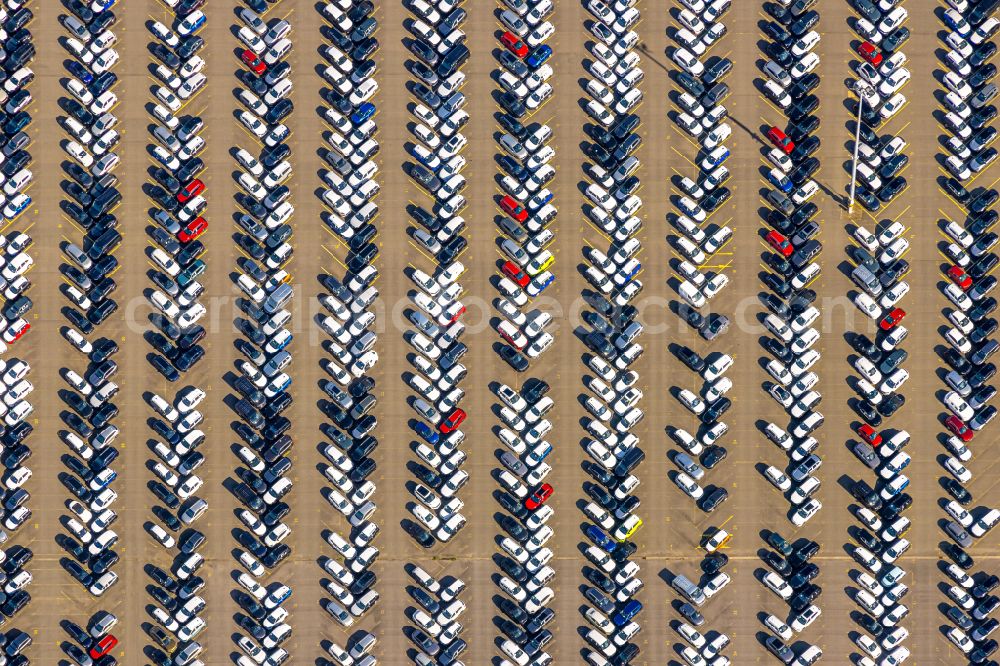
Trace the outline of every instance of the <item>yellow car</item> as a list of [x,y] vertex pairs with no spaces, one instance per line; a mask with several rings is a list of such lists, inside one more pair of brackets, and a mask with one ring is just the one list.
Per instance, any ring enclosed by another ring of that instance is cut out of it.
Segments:
[[620,524],[613,532],[613,537],[620,543],[624,542],[642,527],[643,522],[638,516],[632,515]]
[[551,267],[553,265],[555,258],[551,251],[545,250],[532,259],[525,267],[525,271],[531,276],[535,276]]

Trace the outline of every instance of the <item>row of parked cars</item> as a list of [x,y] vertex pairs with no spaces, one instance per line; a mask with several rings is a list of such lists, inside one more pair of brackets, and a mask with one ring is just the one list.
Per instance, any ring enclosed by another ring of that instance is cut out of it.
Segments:
[[[66,427],[58,435],[68,449],[60,457],[66,468],[57,475],[70,494],[61,523],[65,531],[56,540],[66,552],[59,564],[94,597],[100,597],[119,581],[114,567],[120,560],[119,537],[114,528],[117,472],[112,466],[120,454],[114,444],[120,433],[115,421],[120,409],[113,401],[120,389],[113,379],[119,368],[114,357],[120,349],[113,335],[99,336],[99,331],[119,309],[112,295],[117,286],[113,275],[120,263],[115,253],[123,240],[115,212],[122,199],[116,170],[120,161],[117,151],[121,136],[116,114],[118,76],[114,70],[120,58],[115,30],[118,19],[111,2],[68,3],[59,20],[66,33],[59,39],[69,58],[62,61],[68,76],[62,79],[65,92],[60,98],[58,122],[65,135],[61,144],[70,159],[64,161],[61,210],[81,236],[80,241],[63,243],[62,292],[70,304],[62,310],[69,322],[60,330],[73,349],[83,355],[85,365],[78,371],[66,366],[61,373],[67,385],[58,392],[63,403],[60,416]],[[110,651],[118,641],[112,636],[102,643],[75,635],[77,644],[64,643],[64,652],[76,663],[117,664]]]
[[[376,405],[375,380],[369,373],[378,361],[372,306],[378,295],[375,269],[379,185],[375,177],[379,168],[373,160],[379,151],[374,97],[379,88],[374,77],[377,68],[372,56],[379,47],[374,3],[365,1],[337,0],[322,5],[320,30],[328,46],[323,46],[321,115],[328,128],[324,135],[321,199],[325,208],[320,217],[347,252],[345,276],[321,275],[320,312],[315,319],[327,338],[322,344],[330,356],[322,362],[328,377],[320,381],[324,395],[319,407],[331,422],[324,424],[323,473],[330,486],[323,489],[325,499],[344,517],[346,530],[325,530],[323,536],[334,552],[322,558],[325,593],[321,606],[341,628],[353,628],[379,601],[373,567],[381,552],[373,543],[380,529],[375,520],[374,483],[377,417],[372,413]],[[377,641],[374,635],[362,631],[343,647],[336,641],[326,646],[330,664],[371,666],[377,662],[370,652]]]
[[[406,232],[422,258],[405,270],[413,286],[408,294],[411,305],[405,312],[408,327],[403,338],[413,350],[407,356],[414,369],[403,377],[413,393],[408,400],[416,415],[408,422],[419,439],[410,445],[418,460],[407,463],[415,479],[406,483],[414,499],[406,504],[410,515],[403,523],[404,530],[425,550],[452,540],[467,524],[459,491],[469,482],[461,426],[468,415],[460,405],[467,392],[460,386],[468,371],[461,361],[469,349],[460,339],[465,332],[462,276],[466,269],[460,258],[467,247],[466,222],[462,214],[467,205],[464,149],[468,142],[463,130],[470,120],[464,86],[468,77],[463,69],[471,55],[463,27],[468,15],[461,0],[410,0],[404,4],[410,13],[403,23],[409,34],[404,42],[411,55],[405,63],[409,79],[406,85],[412,99],[407,106],[414,119],[409,125],[415,139],[404,169],[426,196],[427,205],[415,204],[408,209],[411,225]],[[466,584],[457,579],[444,586],[417,565],[409,564],[408,571],[419,585],[406,588],[417,605],[406,609],[410,625],[403,630],[415,648],[411,658],[420,666],[463,664],[460,658],[468,646],[457,619],[467,608],[457,597]]]
[[240,312],[233,322],[240,335],[235,344],[243,357],[236,361],[237,370],[230,385],[237,420],[233,493],[242,505],[237,514],[240,523],[234,531],[237,568],[233,573],[237,585],[232,593],[240,608],[233,618],[238,629],[233,639],[241,653],[235,660],[241,666],[282,664],[292,657],[282,644],[294,633],[289,618],[293,587],[271,577],[293,551],[286,541],[293,530],[285,518],[291,510],[286,497],[293,490],[290,421],[284,414],[294,402],[289,390],[293,381],[287,370],[292,362],[291,302],[294,296],[292,276],[286,268],[293,255],[291,220],[295,211],[288,182],[292,174],[289,118],[295,109],[290,97],[294,84],[291,78],[292,24],[286,19],[266,16],[278,4],[247,2],[236,7],[236,20],[229,31],[237,37],[235,71],[237,82],[235,116],[252,147],[233,146],[230,152],[236,163],[236,241],[238,253],[235,276]]
[[[32,328],[26,317],[34,305],[28,293],[32,285],[28,275],[34,260],[27,251],[33,242],[29,234],[6,228],[31,207],[32,199],[29,193],[33,179],[30,154],[31,88],[35,75],[30,66],[37,52],[29,26],[34,17],[32,10],[23,3],[13,2],[0,5],[0,52],[4,56],[0,65],[0,146],[0,202],[5,230],[0,236],[0,286],[4,299],[0,314],[0,355],[4,355]],[[11,544],[10,540],[33,515],[28,503],[31,497],[24,485],[32,474],[26,464],[32,453],[27,441],[34,428],[28,419],[34,407],[28,400],[34,386],[25,377],[31,369],[28,363],[15,357],[4,357],[3,362],[0,438],[0,461],[4,465],[0,490],[0,542],[7,547],[0,559],[0,613],[8,624],[32,600],[28,588],[34,577],[22,567],[32,558],[32,550]],[[30,662],[22,652],[32,643],[31,636],[15,627],[0,635],[0,644],[7,663],[22,665]]]
[[[767,268],[758,275],[765,288],[759,296],[765,309],[760,318],[768,334],[762,340],[765,356],[761,359],[769,378],[762,387],[789,416],[786,423],[769,422],[762,433],[788,455],[785,463],[767,466],[763,475],[789,502],[788,518],[796,528],[804,526],[823,506],[815,496],[822,483],[815,473],[822,464],[814,432],[823,425],[824,417],[817,409],[822,400],[818,374],[812,369],[821,357],[816,347],[821,337],[818,327],[813,326],[820,314],[814,304],[816,293],[811,286],[821,273],[818,207],[812,200],[820,188],[812,178],[821,165],[816,155],[821,143],[815,133],[821,122],[813,113],[820,104],[815,92],[820,83],[818,46],[821,39],[817,3],[805,0],[764,3],[770,19],[760,26],[768,40],[763,47],[761,92],[785,118],[783,122],[767,128],[762,196],[768,207],[760,235],[768,250],[762,257]],[[815,601],[823,590],[812,581],[820,573],[817,565],[809,561],[820,546],[807,539],[798,540],[795,547],[772,530],[767,541],[775,550],[764,552],[762,559],[773,571],[758,570],[757,578],[789,604],[786,621],[769,614],[763,623],[770,631],[763,644],[781,663],[812,664],[822,656],[822,650],[813,644],[795,653],[789,645],[794,634],[805,630],[822,613]],[[794,592],[786,578],[796,584]]]
[[[407,356],[414,370],[403,375],[412,394],[407,400],[415,413],[409,424],[418,438],[410,446],[417,459],[407,464],[415,479],[407,484],[414,499],[406,504],[410,515],[403,523],[405,531],[425,550],[450,541],[467,525],[459,492],[469,481],[462,426],[468,413],[460,406],[467,393],[461,385],[468,372],[462,361],[469,349],[461,339],[465,331],[462,277],[466,269],[460,258],[467,247],[466,221],[462,214],[467,205],[464,149],[469,141],[463,131],[470,120],[464,88],[467,78],[464,68],[471,54],[463,28],[468,14],[461,1],[441,0],[434,2],[405,2],[409,15],[403,22],[409,34],[403,41],[410,53],[405,63],[414,138],[404,170],[425,195],[425,204],[414,204],[408,210],[411,226],[406,230],[420,257],[405,271],[413,286],[408,293],[407,329],[402,336],[411,348]],[[465,640],[448,631],[427,641],[417,640],[428,629],[417,622],[409,637],[418,648],[416,663],[462,663],[457,659],[467,646]]]
[[[110,612],[101,610],[91,616],[85,627],[71,620],[64,620],[61,625],[70,640],[65,640],[60,643],[60,648],[72,662],[63,662],[81,665],[110,666],[118,662],[110,652],[119,645],[119,639],[110,631],[118,624],[118,618]],[[3,649],[7,655],[16,655],[23,657],[20,652],[32,644],[32,638],[26,634],[19,635],[10,631]],[[18,661],[14,658],[6,663],[28,664],[28,660]]]
[[[553,128],[531,119],[552,98],[552,46],[554,3],[547,0],[498,0],[494,12],[501,29],[493,74],[500,111],[494,116],[500,128],[494,133],[499,171],[495,179],[499,186],[496,242],[502,253],[496,264],[500,273],[492,280],[499,294],[493,303],[498,315],[492,323],[503,342],[494,347],[515,373],[527,372],[533,359],[539,358],[555,341],[546,329],[552,316],[532,306],[532,300],[554,283],[554,255],[549,248],[555,240],[554,223],[558,213],[550,185],[555,178]],[[493,624],[500,633],[494,642],[504,666],[551,663],[552,658],[545,649],[554,636],[548,626],[556,616],[550,607],[556,570],[549,564],[553,553],[545,544],[553,534],[554,507],[546,503],[555,490],[545,480],[551,470],[553,445],[546,438],[554,425],[546,417],[554,405],[546,383],[530,377],[519,390],[503,383],[493,385],[501,427],[496,434],[505,448],[497,449],[498,464],[492,473],[500,487],[494,495],[500,506],[501,551],[493,556],[500,573],[493,578],[504,598]]]
[[861,419],[853,424],[857,439],[850,443],[856,456],[875,477],[870,486],[864,478],[854,481],[852,513],[858,523],[849,528],[853,558],[866,569],[855,574],[848,594],[860,608],[851,616],[860,626],[853,639],[860,651],[852,657],[860,663],[902,663],[911,655],[904,643],[910,632],[901,624],[910,610],[902,601],[908,592],[901,558],[911,547],[906,535],[911,523],[904,513],[911,501],[905,491],[911,455],[904,450],[911,438],[905,429],[888,427],[888,420],[904,406],[906,398],[901,389],[910,376],[903,366],[909,354],[901,345],[908,334],[902,300],[909,293],[906,224],[888,217],[877,222],[874,213],[885,211],[906,188],[905,169],[909,161],[906,139],[885,129],[907,104],[903,89],[912,78],[902,46],[909,38],[908,11],[902,4],[854,0],[853,30],[862,38],[850,44],[856,58],[851,65],[858,77],[850,84],[853,99],[860,107],[858,117],[848,128],[856,132],[855,195],[874,222],[874,233],[863,224],[849,226],[850,278],[857,288],[851,295],[868,328],[877,332],[871,337],[860,331],[849,332],[848,340],[855,353],[849,360],[856,375],[850,381],[857,394],[849,403]]
[[142,192],[150,200],[147,255],[152,266],[146,273],[153,285],[144,292],[154,311],[151,320],[157,328],[145,335],[152,349],[146,358],[161,377],[164,394],[150,390],[142,396],[154,414],[146,421],[154,433],[146,466],[152,474],[146,485],[159,502],[151,507],[151,517],[142,525],[149,536],[167,552],[166,564],[147,563],[143,571],[149,578],[145,588],[151,599],[149,610],[152,621],[145,625],[150,642],[142,648],[144,657],[154,664],[201,664],[202,645],[199,641],[208,626],[201,615],[207,603],[199,594],[206,582],[199,573],[205,561],[201,550],[208,537],[195,526],[209,504],[197,494],[205,483],[198,470],[205,463],[203,413],[199,408],[208,394],[192,383],[176,391],[171,388],[206,355],[200,343],[207,331],[198,323],[208,310],[198,301],[205,288],[198,278],[206,271],[204,234],[208,228],[206,183],[200,178],[206,166],[200,156],[206,147],[201,116],[184,113],[207,83],[205,59],[200,54],[206,42],[200,34],[207,22],[203,0],[168,1],[171,16],[167,22],[148,21],[147,68],[155,81],[149,90],[152,101],[152,122],[146,148],[150,159]]
[[967,487],[974,479],[969,465],[982,432],[998,411],[991,403],[997,389],[988,383],[997,371],[990,359],[1000,346],[995,337],[997,319],[990,317],[998,301],[990,294],[998,283],[991,271],[1000,260],[993,251],[998,236],[992,230],[999,218],[994,206],[1000,195],[992,188],[975,185],[996,158],[997,150],[991,146],[998,132],[990,124],[998,112],[990,102],[997,96],[996,67],[991,61],[998,50],[994,38],[1000,26],[1000,20],[992,15],[999,3],[988,0],[975,3],[952,0],[941,14],[949,50],[943,57],[943,125],[952,133],[941,141],[947,152],[940,156],[951,175],[940,183],[964,219],[940,222],[949,242],[940,244],[951,263],[941,267],[946,277],[941,287],[948,302],[943,360],[945,385],[943,423],[946,430],[938,439],[946,446],[944,488],[948,494],[941,503],[945,511],[944,530],[949,540],[945,546],[940,568],[947,576],[944,614],[951,625],[945,634],[965,659],[975,664],[987,663],[1000,645],[993,635],[1000,623],[993,615],[1000,603],[995,593],[1000,578],[985,569],[973,573],[975,562],[967,550],[1000,521],[1000,512],[987,506],[973,506],[973,495]]
[[499,149],[496,158],[500,171],[496,179],[503,193],[496,198],[500,213],[495,220],[498,227],[497,240],[503,259],[498,264],[500,275],[493,279],[499,295],[494,304],[500,315],[494,326],[504,342],[499,345],[500,356],[517,372],[523,372],[553,344],[555,338],[544,329],[552,318],[536,309],[526,310],[530,302],[554,282],[554,255],[549,248],[555,240],[553,224],[558,212],[548,185],[555,179],[555,149],[550,143],[554,133],[549,125],[532,121],[532,117],[547,104],[553,93],[550,81],[554,71],[551,61],[552,47],[547,43],[554,30],[550,20],[556,7],[549,0],[497,2],[496,15],[504,31],[500,36],[500,46],[493,52],[498,63],[493,75],[499,89],[495,93],[502,111],[495,115],[500,129],[493,135]]
[[[710,348],[729,330],[729,317],[711,310],[711,301],[728,285],[729,277],[722,268],[702,269],[733,239],[733,228],[709,220],[729,203],[733,192],[727,185],[731,175],[726,163],[731,156],[727,143],[733,134],[724,102],[731,90],[726,80],[735,68],[730,58],[713,54],[729,31],[723,19],[733,4],[727,0],[681,0],[670,12],[679,24],[668,33],[673,42],[666,51],[674,68],[670,76],[679,85],[667,95],[675,107],[667,115],[681,131],[681,137],[696,150],[697,174],[673,177],[671,201],[676,210],[668,213],[668,222],[676,233],[668,239],[677,256],[670,264],[678,277],[673,283],[680,298],[675,311]],[[733,403],[728,393],[734,384],[726,375],[734,360],[726,353],[707,351],[701,354],[686,346],[669,345],[678,358],[705,381],[699,391],[674,386],[672,393],[699,421],[694,435],[676,424],[668,427],[669,438],[680,448],[668,451],[668,459],[677,467],[666,476],[703,511],[710,514],[730,498],[726,487],[708,483],[708,473],[724,461],[729,453],[723,442],[729,427],[722,419]],[[675,645],[675,650],[687,664],[731,664],[730,658],[722,653],[730,643],[728,635],[714,630],[705,631],[706,620],[698,608],[730,583],[730,575],[723,570],[729,558],[721,553],[711,553],[702,563],[698,584],[678,573],[670,583],[680,597],[671,605],[684,620],[670,623],[684,641]]]
[[583,190],[585,219],[598,233],[589,236],[604,240],[584,243],[582,272],[588,284],[582,295],[588,307],[582,315],[586,325],[581,337],[587,351],[582,358],[586,371],[583,396],[587,480],[583,485],[583,511],[586,522],[582,548],[585,555],[584,622],[578,630],[586,642],[584,657],[590,665],[628,664],[639,658],[642,603],[636,598],[643,585],[639,564],[631,558],[639,548],[633,539],[644,523],[638,514],[640,500],[634,493],[640,482],[637,472],[646,455],[635,431],[646,415],[639,405],[644,395],[634,364],[645,350],[639,340],[644,330],[634,301],[643,290],[640,233],[642,225],[638,150],[642,144],[638,111],[642,103],[644,74],[636,48],[642,42],[636,29],[642,17],[635,1],[586,1],[587,58],[583,63],[583,104],[587,113]]

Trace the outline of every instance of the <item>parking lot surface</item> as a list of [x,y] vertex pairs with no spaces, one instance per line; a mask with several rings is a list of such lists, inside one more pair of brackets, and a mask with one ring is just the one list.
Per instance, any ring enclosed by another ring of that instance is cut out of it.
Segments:
[[[709,347],[669,310],[672,250],[666,241],[673,175],[693,175],[696,148],[666,117],[672,107],[668,29],[676,24],[662,4],[639,0],[644,102],[641,109],[643,292],[636,302],[646,327],[638,370],[646,419],[635,429],[647,453],[638,490],[644,527],[635,537],[644,582],[640,663],[679,663],[669,582],[673,574],[696,572],[702,536],[714,526],[734,533],[728,553],[733,583],[705,608],[710,627],[729,634],[732,663],[772,663],[761,643],[761,611],[780,613],[781,605],[755,578],[767,529],[821,543],[823,620],[808,630],[808,642],[822,645],[827,663],[849,663],[854,602],[843,590],[851,584],[849,480],[865,472],[847,446],[858,418],[849,407],[846,329],[875,331],[846,298],[853,285],[842,265],[849,223],[878,224],[859,207],[851,218],[845,209],[850,153],[848,94],[852,10],[841,0],[822,5],[819,183],[823,276],[814,284],[822,317],[819,366],[823,396],[822,512],[798,531],[786,520],[787,502],[763,478],[758,467],[779,453],[758,431],[758,421],[780,421],[781,409],[761,390],[759,274],[764,247],[758,235],[764,129],[779,119],[758,91],[762,12],[758,2],[736,2],[726,19],[731,31],[719,48],[737,65],[730,77],[732,204],[726,210],[736,237],[719,258],[732,282],[712,308],[735,322],[728,335],[710,348],[733,355],[729,457],[712,481],[729,488],[730,499],[716,514],[703,514],[669,482],[666,427],[684,411],[667,390],[689,373],[666,347],[674,341],[702,352]],[[535,116],[553,128],[557,179],[549,185],[560,208],[554,251],[557,282],[544,294],[557,342],[523,375],[515,375],[494,351],[492,278],[501,257],[495,242],[496,151],[492,70],[500,31],[492,2],[468,3],[467,126],[465,296],[466,312],[466,468],[473,478],[463,491],[467,526],[453,542],[422,551],[399,527],[407,512],[412,413],[402,375],[409,370],[401,314],[412,286],[403,271],[424,261],[405,231],[406,208],[428,197],[403,171],[409,141],[404,37],[408,11],[401,1],[378,3],[378,96],[380,215],[376,386],[379,447],[376,456],[379,605],[355,626],[377,634],[379,663],[408,664],[406,563],[466,580],[465,664],[488,664],[495,656],[495,485],[494,380],[519,388],[526,377],[543,377],[553,388],[554,497],[555,639],[546,649],[558,663],[580,663],[583,619],[580,488],[586,478],[580,426],[584,346],[573,332],[580,325],[583,245],[607,243],[582,217],[584,90],[588,14],[579,1],[559,0],[555,13],[553,98]],[[120,309],[104,331],[121,345],[119,382],[123,447],[119,465],[121,581],[98,603],[57,565],[62,551],[55,541],[67,493],[59,484],[59,371],[79,358],[60,335],[60,241],[79,235],[58,208],[62,135],[52,119],[63,75],[57,2],[42,3],[31,27],[40,51],[35,61],[34,212],[17,223],[34,236],[32,336],[17,352],[32,364],[35,394],[32,521],[17,536],[34,550],[32,603],[16,624],[35,631],[32,663],[59,664],[63,617],[83,621],[101,607],[119,614],[119,664],[141,664],[148,614],[144,563],[169,564],[165,553],[143,530],[150,506],[145,390],[167,394],[169,385],[145,361],[147,238],[143,232],[150,203],[142,193],[152,77],[146,69],[147,20],[163,20],[166,9],[155,0],[128,0],[119,11],[120,86],[122,225]],[[934,224],[952,204],[937,187],[940,128],[935,120],[940,25],[932,2],[910,0],[909,103],[892,125],[910,142],[909,188],[889,211],[907,226],[911,272],[905,426],[911,433],[911,519],[909,645],[914,663],[959,663],[942,632],[939,510],[938,377],[941,315],[939,234]],[[293,406],[287,412],[295,439],[290,544],[294,550],[275,575],[296,590],[290,608],[294,635],[284,646],[298,663],[314,663],[324,639],[345,642],[347,634],[323,611],[320,557],[331,554],[321,530],[342,529],[344,521],[322,498],[320,389],[323,333],[314,324],[321,273],[344,273],[345,246],[318,220],[323,205],[316,195],[325,127],[319,115],[323,40],[312,0],[280,0],[268,16],[287,16],[295,24],[293,146],[294,257],[288,267],[296,286]],[[209,308],[205,359],[182,382],[206,388],[206,456],[201,494],[211,505],[200,526],[207,535],[205,664],[233,663],[233,556],[236,500],[223,485],[235,463],[226,377],[233,372],[235,296],[231,275],[236,258],[231,147],[251,141],[236,120],[234,3],[215,3],[205,32],[208,86],[195,102],[206,125],[210,231],[204,301]],[[992,432],[978,446],[973,492],[984,505],[996,498]],[[995,533],[979,541],[970,552],[985,569],[998,560]]]

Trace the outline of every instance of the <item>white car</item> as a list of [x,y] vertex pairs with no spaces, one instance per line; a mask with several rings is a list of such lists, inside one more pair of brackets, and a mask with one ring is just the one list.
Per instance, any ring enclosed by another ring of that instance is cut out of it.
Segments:
[[768,571],[761,579],[762,583],[783,600],[787,600],[791,598],[793,591],[788,582],[778,574],[772,571]]
[[810,520],[822,507],[822,503],[818,500],[814,499],[810,499],[793,512],[791,519],[792,523],[800,527]]
[[790,489],[791,485],[791,481],[787,475],[781,470],[774,466],[768,466],[764,473],[766,478],[779,490],[784,492]]

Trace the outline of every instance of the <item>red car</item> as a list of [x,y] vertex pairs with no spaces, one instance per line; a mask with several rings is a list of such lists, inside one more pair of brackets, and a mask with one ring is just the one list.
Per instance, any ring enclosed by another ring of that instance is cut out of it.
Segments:
[[883,62],[883,57],[879,49],[870,42],[864,41],[857,48],[858,55],[873,66],[877,67]]
[[179,231],[177,236],[178,240],[185,243],[194,240],[206,231],[208,227],[208,223],[203,217],[199,216],[187,224],[184,228]]
[[176,197],[179,203],[184,204],[192,198],[204,192],[206,188],[205,184],[199,179],[194,179],[188,183],[177,193]]
[[526,44],[522,41],[514,34],[509,31],[505,31],[501,36],[500,41],[506,48],[520,58],[526,57],[529,53],[529,49]]
[[249,69],[258,75],[263,75],[267,68],[266,64],[252,51],[246,48],[241,54],[241,60]]
[[463,423],[467,416],[467,414],[462,408],[456,408],[448,415],[447,415],[439,425],[439,429],[442,434],[448,434],[455,430]]
[[107,654],[118,644],[118,640],[114,635],[108,634],[103,637],[90,648],[89,655],[92,659],[97,659]]
[[6,332],[6,336],[10,344],[12,344],[24,336],[31,328],[31,324],[22,319],[20,319],[21,324],[19,326],[16,321]]
[[773,126],[767,131],[767,136],[774,145],[783,151],[786,155],[791,153],[796,145],[794,143],[780,128]]
[[447,322],[447,326],[459,320],[462,314],[466,312],[467,308],[464,305],[454,312],[454,313]]
[[515,199],[508,195],[501,197],[500,204],[501,209],[513,219],[523,224],[528,218],[528,212],[526,208]]
[[519,286],[523,288],[527,286],[530,282],[530,278],[526,273],[522,271],[518,265],[513,262],[508,260],[503,264],[502,269],[503,274],[512,279]]
[[972,286],[973,282],[970,276],[961,267],[954,265],[948,269],[947,274],[950,279],[964,291],[968,289]]
[[892,330],[906,315],[906,311],[900,308],[895,308],[890,312],[880,321],[879,325],[882,330],[887,331]]
[[882,441],[881,435],[871,426],[867,424],[863,424],[857,428],[857,434],[866,442],[874,447],[878,447]]
[[945,426],[964,442],[970,442],[974,435],[974,432],[960,419],[954,415],[950,415],[944,422]]
[[765,238],[768,243],[778,252],[783,256],[787,258],[793,254],[794,248],[787,237],[776,231],[773,230],[768,232]]
[[526,499],[524,505],[527,510],[535,510],[541,507],[552,495],[554,491],[553,487],[547,483],[543,483]]

